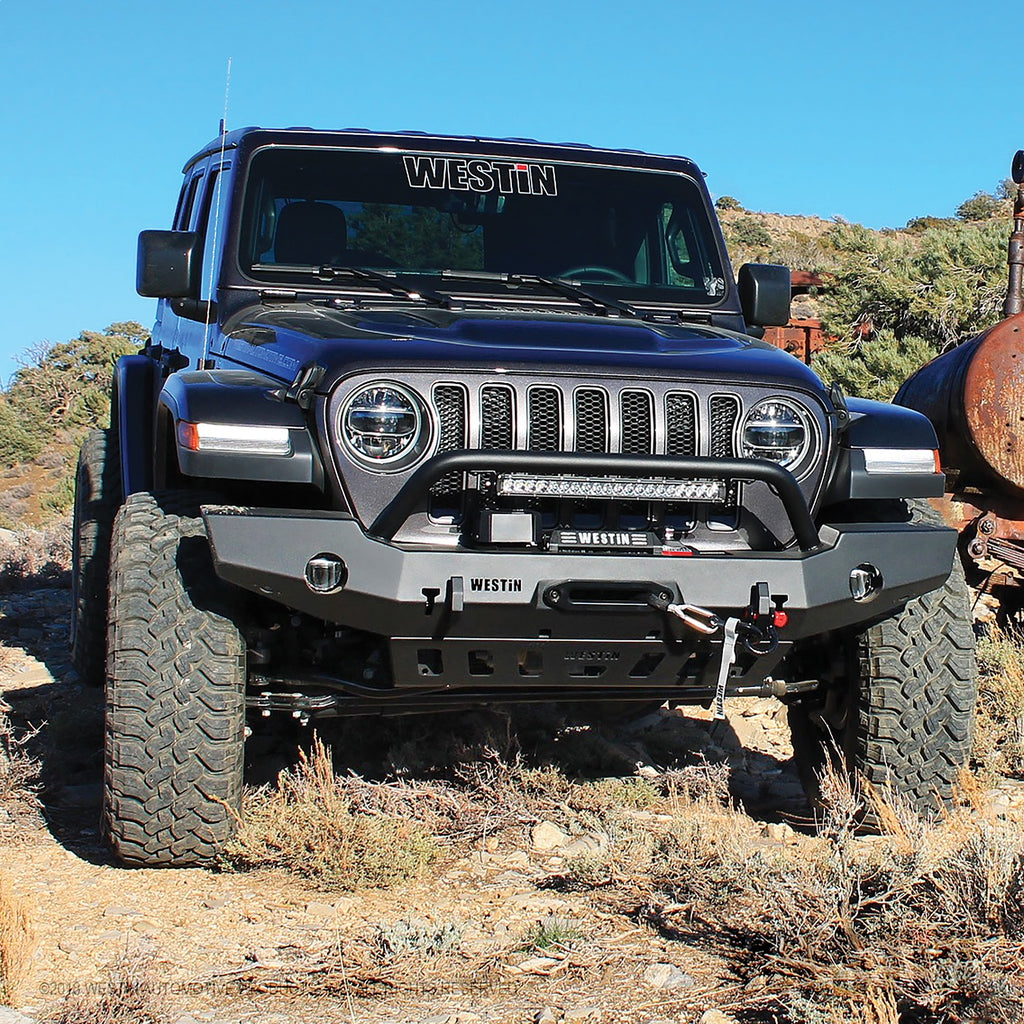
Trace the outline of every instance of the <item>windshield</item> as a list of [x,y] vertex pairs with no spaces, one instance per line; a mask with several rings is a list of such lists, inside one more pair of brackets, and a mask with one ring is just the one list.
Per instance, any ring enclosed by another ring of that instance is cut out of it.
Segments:
[[694,182],[682,174],[608,168],[582,164],[477,158],[467,155],[276,148],[257,152],[252,161],[246,195],[240,255],[242,272],[261,280],[315,281],[320,267],[358,267],[401,274],[488,278],[493,275],[522,275],[590,282],[628,297],[659,299],[676,304],[714,304],[725,295],[725,280],[700,193]]

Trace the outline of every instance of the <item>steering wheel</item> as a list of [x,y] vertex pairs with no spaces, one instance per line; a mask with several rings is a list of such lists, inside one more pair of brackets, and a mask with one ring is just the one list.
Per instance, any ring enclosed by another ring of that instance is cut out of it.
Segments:
[[586,265],[567,269],[556,275],[561,278],[598,276],[610,279],[618,282],[632,284],[633,280],[625,274],[613,268],[600,265]]

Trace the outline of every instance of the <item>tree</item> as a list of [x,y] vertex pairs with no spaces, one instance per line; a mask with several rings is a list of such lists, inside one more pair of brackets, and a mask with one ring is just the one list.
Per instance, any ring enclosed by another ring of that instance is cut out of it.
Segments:
[[978,223],[956,222],[926,229],[916,236],[883,236],[857,225],[836,224],[825,239],[834,256],[833,284],[824,297],[824,319],[827,332],[842,339],[837,347],[817,357],[813,366],[821,374],[842,384],[851,394],[889,399],[908,375],[941,350],[969,338],[998,319],[1005,288],[1005,225],[997,222]]
[[114,323],[103,332],[82,331],[76,339],[55,344],[37,343],[19,357],[19,366],[0,402],[0,430],[6,430],[11,422],[19,428],[8,433],[6,443],[0,446],[0,461],[8,465],[33,458],[55,434],[78,431],[103,420],[108,414],[113,365],[120,356],[132,353],[148,340],[149,332],[135,322]]
[[980,191],[965,201],[957,208],[956,215],[961,221],[980,221],[987,220],[1000,215],[1004,212],[1005,201],[988,192]]
[[742,211],[744,208],[737,198],[729,195],[722,195],[715,202],[715,207],[721,211]]

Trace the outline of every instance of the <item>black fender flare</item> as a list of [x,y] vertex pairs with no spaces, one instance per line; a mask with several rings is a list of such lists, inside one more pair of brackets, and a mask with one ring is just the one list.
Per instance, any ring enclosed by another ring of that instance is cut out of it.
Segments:
[[[176,372],[167,378],[158,396],[158,416],[166,410],[172,430],[164,443],[175,448],[180,471],[186,476],[228,480],[260,481],[285,484],[305,484],[324,489],[323,463],[304,411],[293,401],[288,400],[280,381],[254,371],[239,369],[208,369]],[[177,426],[182,422],[285,427],[292,447],[289,455],[275,455],[246,452],[192,450],[183,444]]]
[[157,390],[156,363],[146,354],[133,354],[120,357],[115,364],[112,388],[111,424],[117,432],[120,453],[122,494],[126,495],[141,491],[151,491],[154,486],[155,398]]
[[937,450],[938,443],[933,425],[925,416],[910,409],[882,402],[849,397],[846,401],[850,419],[841,434],[836,468],[821,507],[857,500],[924,498],[941,496],[945,489],[945,477],[941,472],[887,473],[867,473],[864,449],[880,449]]

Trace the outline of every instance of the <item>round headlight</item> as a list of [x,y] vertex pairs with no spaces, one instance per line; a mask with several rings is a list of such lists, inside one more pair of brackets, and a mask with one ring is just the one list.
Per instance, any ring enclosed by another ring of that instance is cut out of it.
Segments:
[[741,441],[741,456],[749,458],[763,458],[785,467],[795,466],[806,454],[810,441],[810,435],[805,414],[793,403],[777,398],[763,401],[750,409],[744,420]]
[[345,403],[340,414],[340,439],[349,452],[361,461],[381,465],[391,465],[412,457],[421,449],[421,442],[424,431],[424,416],[421,403],[413,393],[395,384],[381,383],[367,386],[354,393]]

